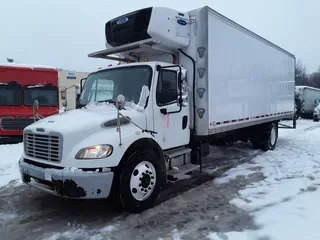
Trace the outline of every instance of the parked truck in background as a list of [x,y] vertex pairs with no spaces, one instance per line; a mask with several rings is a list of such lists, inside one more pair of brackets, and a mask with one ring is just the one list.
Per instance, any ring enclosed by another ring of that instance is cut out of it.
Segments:
[[299,96],[302,107],[301,108],[301,112],[300,114],[302,118],[311,119],[313,119],[314,115],[314,109],[316,108],[320,101],[320,89],[318,88],[311,87],[307,86],[296,86],[295,89],[296,92]]
[[318,105],[314,108],[313,117],[313,121],[315,122],[319,122],[320,118],[320,103],[318,103]]
[[0,64],[0,143],[22,141],[23,129],[27,126],[38,120],[38,118],[34,116],[33,109],[34,100],[38,100],[39,104],[39,115],[45,117],[59,113],[58,94],[58,74],[56,69],[52,67],[46,66],[27,65],[12,63]]
[[200,8],[185,12],[163,7],[150,7],[120,16],[107,22],[105,26],[107,49],[89,54],[90,57],[121,61],[124,64],[115,65],[89,74],[81,91],[78,109],[62,113],[39,121],[27,127],[24,131],[24,151],[19,163],[23,182],[52,194],[68,198],[94,199],[116,196],[124,210],[132,212],[139,212],[153,206],[161,190],[168,181],[175,181],[183,174],[200,169],[203,157],[209,155],[209,145],[221,141],[251,141],[253,147],[262,149],[266,151],[275,149],[277,141],[279,121],[285,118],[293,118],[295,105],[295,56],[227,18],[208,7]]

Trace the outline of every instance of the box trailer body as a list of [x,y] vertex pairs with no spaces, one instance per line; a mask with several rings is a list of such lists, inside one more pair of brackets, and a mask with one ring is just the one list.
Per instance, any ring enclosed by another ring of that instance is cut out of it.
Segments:
[[58,96],[58,77],[56,69],[49,66],[20,64],[12,63],[4,63],[0,65],[0,142],[7,142],[13,140],[15,141],[21,139],[23,134],[23,129],[27,126],[38,120],[33,113],[33,100],[38,98],[39,104],[39,114],[44,117],[50,116],[59,113]]
[[[117,60],[119,63],[89,74],[81,91],[78,108],[38,122],[26,128],[24,132],[28,139],[35,139],[38,134],[55,141],[55,151],[50,155],[39,158],[31,151],[27,142],[19,163],[23,182],[62,197],[81,198],[104,198],[113,193],[117,196],[122,207],[129,211],[139,212],[153,206],[161,190],[167,181],[175,181],[182,175],[202,167],[202,157],[208,155],[210,144],[233,142],[240,140],[252,143],[253,147],[267,151],[275,148],[278,136],[278,124],[280,120],[294,116],[294,79],[295,59],[293,55],[207,7],[185,12],[163,7],[150,7],[122,15],[107,22],[105,27],[106,49],[89,54],[89,57]],[[75,185],[67,184],[71,180]]]
[[[194,11],[196,18],[202,20],[200,24],[191,29],[191,42],[195,44],[188,52],[196,61],[197,76],[196,89],[197,134],[206,135],[252,125],[275,118],[292,116],[294,109],[294,81],[295,57],[291,54],[230,20],[209,8],[203,8]],[[187,79],[191,79],[191,72]]]
[[317,105],[319,104],[320,100],[320,89],[312,87],[306,86],[297,86],[295,87],[297,94],[298,92],[301,102],[302,102],[301,117],[305,118],[312,119],[314,110]]

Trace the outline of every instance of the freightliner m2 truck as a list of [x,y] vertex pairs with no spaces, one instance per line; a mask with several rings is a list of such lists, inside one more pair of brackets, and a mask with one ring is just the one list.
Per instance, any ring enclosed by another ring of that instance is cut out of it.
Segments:
[[294,84],[295,56],[207,7],[184,12],[162,7],[150,7],[123,15],[109,21],[105,24],[106,49],[89,54],[89,57],[101,58],[120,61],[114,65],[89,74],[81,90],[78,108],[43,119],[25,128],[24,133],[24,151],[19,162],[23,182],[47,192],[67,198],[95,199],[115,196],[124,210],[131,212],[140,212],[153,206],[160,192],[168,181],[174,181],[184,174],[197,170],[201,165],[203,157],[209,155],[209,145],[217,142],[233,140],[251,141],[253,147],[265,150],[273,150],[277,144],[279,120],[286,118],[294,119]]
[[58,72],[55,67],[47,66],[23,64],[11,63],[0,63],[0,144],[5,143],[14,143],[22,140],[23,132],[24,128],[39,119],[33,115],[33,101],[37,100],[39,104],[39,110],[38,114],[43,117],[47,117],[59,113],[59,103]]

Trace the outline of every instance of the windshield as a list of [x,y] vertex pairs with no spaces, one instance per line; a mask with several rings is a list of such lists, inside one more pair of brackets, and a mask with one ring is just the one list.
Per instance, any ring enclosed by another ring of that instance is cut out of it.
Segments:
[[0,106],[17,106],[21,105],[21,85],[17,84],[1,84],[0,82]]
[[147,86],[149,90],[152,76],[152,68],[149,66],[131,66],[129,67],[124,67],[111,69],[98,72],[90,74],[87,79],[82,93],[80,99],[80,105],[84,106],[90,102],[103,101],[107,101],[115,100],[120,93],[125,96],[127,102],[133,102],[136,104],[138,104],[143,86]]
[[58,91],[57,87],[51,86],[25,86],[24,89],[24,105],[28,106],[32,106],[34,101],[34,100],[38,100],[39,104],[39,106],[46,107],[57,107],[58,105]]

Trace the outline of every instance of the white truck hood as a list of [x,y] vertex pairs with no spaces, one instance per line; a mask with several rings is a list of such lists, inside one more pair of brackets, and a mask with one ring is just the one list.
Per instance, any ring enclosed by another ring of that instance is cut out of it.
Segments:
[[[80,137],[81,133],[93,133],[102,129],[101,125],[106,122],[117,118],[117,112],[116,108],[112,106],[105,106],[100,106],[78,109],[60,113],[43,119],[36,122],[32,124],[25,128],[25,131],[31,130],[35,133],[36,129],[42,128],[46,133],[52,131],[57,132],[63,135],[76,134]],[[125,116],[129,117],[133,122],[142,128],[146,128],[146,119],[144,113],[131,108],[127,110],[122,110],[121,113]]]

